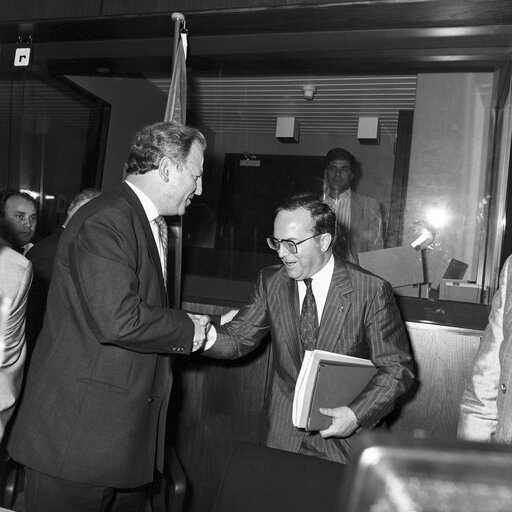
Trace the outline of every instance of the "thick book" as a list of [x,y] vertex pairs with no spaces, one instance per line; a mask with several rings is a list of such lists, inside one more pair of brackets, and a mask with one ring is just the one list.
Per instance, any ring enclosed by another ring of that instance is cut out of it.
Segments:
[[333,408],[348,405],[353,399],[357,397],[375,374],[377,370],[370,360],[341,354],[318,350],[306,351],[295,389],[292,414],[292,419],[294,426],[311,431],[316,431],[328,428],[332,422],[331,418],[320,413],[319,408]]

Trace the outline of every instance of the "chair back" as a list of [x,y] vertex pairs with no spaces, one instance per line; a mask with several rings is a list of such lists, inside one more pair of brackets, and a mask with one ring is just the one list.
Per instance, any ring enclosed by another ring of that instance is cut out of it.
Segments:
[[214,512],[312,512],[341,512],[341,489],[346,469],[345,465],[309,456],[246,443],[239,443],[228,460],[214,506]]

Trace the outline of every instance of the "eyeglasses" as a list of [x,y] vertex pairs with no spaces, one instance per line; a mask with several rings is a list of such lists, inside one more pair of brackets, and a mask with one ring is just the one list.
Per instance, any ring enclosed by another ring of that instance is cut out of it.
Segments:
[[291,240],[285,240],[287,239],[280,240],[272,236],[267,238],[267,242],[269,247],[274,250],[278,251],[281,245],[291,254],[296,254],[298,251],[298,247],[296,247],[306,241],[321,235],[322,233],[318,234],[314,235],[307,238],[298,242],[295,242]]

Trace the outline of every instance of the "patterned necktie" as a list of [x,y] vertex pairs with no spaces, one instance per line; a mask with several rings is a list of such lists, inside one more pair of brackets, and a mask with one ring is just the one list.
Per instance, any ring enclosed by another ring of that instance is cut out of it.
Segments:
[[313,350],[315,347],[317,339],[318,325],[318,316],[316,304],[312,288],[312,279],[307,277],[304,281],[306,288],[306,293],[303,302],[300,317],[300,336],[302,345],[305,350]]
[[159,236],[163,251],[163,270],[164,282],[167,287],[167,264],[168,242],[168,231],[167,224],[165,220],[162,216],[157,216],[154,220],[157,225],[159,229]]

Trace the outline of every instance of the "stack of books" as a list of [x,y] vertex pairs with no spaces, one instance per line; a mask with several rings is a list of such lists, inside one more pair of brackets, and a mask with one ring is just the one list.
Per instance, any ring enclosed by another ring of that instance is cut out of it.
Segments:
[[357,397],[376,373],[377,369],[370,360],[341,354],[318,350],[306,351],[296,385],[293,404],[292,416],[293,426],[311,431],[325,430],[333,423],[331,417],[323,415],[319,412],[319,408],[334,408],[348,405],[353,399]]

